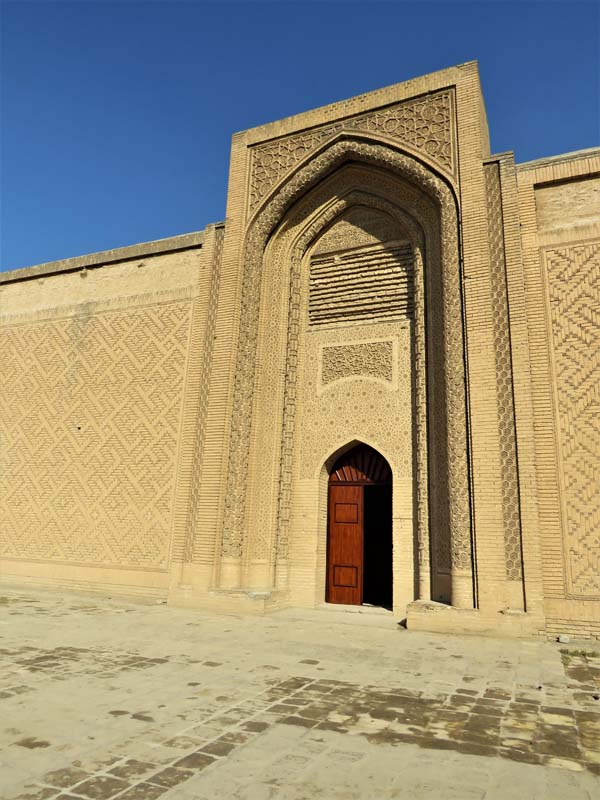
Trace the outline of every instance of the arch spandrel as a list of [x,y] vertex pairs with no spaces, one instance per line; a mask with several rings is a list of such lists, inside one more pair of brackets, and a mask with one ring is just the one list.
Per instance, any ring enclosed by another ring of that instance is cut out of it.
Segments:
[[270,195],[279,191],[292,172],[301,168],[321,152],[346,135],[371,137],[392,148],[400,149],[412,158],[422,162],[428,169],[445,177],[456,184],[458,167],[455,120],[455,89],[445,89],[428,95],[392,104],[373,112],[364,113],[309,130],[282,137],[269,142],[254,145],[252,149],[249,200],[249,214],[255,214],[267,202]]
[[263,198],[248,220],[246,227],[246,247],[269,235],[280,224],[289,208],[318,183],[346,162],[356,162],[391,171],[418,187],[440,204],[450,201],[458,208],[459,197],[452,183],[442,173],[438,173],[433,165],[423,161],[404,149],[397,143],[392,143],[383,137],[366,134],[354,135],[342,132],[306,158],[291,171]]
[[[423,213],[427,230],[439,229],[440,265],[444,290],[443,313],[444,383],[448,406],[447,450],[448,454],[448,490],[450,494],[451,565],[453,569],[470,570],[471,549],[466,450],[466,434],[462,324],[458,255],[458,236],[455,201],[447,186],[419,163],[408,157],[377,144],[345,139],[335,143],[296,173],[255,219],[247,234],[242,289],[243,302],[235,386],[233,426],[229,462],[227,498],[222,543],[223,555],[230,558],[242,557],[246,520],[246,485],[250,455],[249,447],[256,382],[255,369],[259,334],[260,300],[263,283],[267,241],[271,250],[284,240],[284,233],[291,232],[287,242],[297,245],[302,238],[304,249],[316,237],[315,220],[300,219],[302,233],[289,222],[307,212],[299,200],[321,184],[325,185],[337,169],[350,162],[361,164],[363,169],[389,175],[404,182],[408,194],[422,198],[409,209],[418,219]],[[286,452],[286,441],[292,447],[290,435],[284,424],[279,484],[279,507],[289,501],[292,464]],[[298,277],[293,270],[288,287],[288,331],[298,329],[299,321],[294,311],[294,294],[298,289]],[[400,214],[410,215],[402,203],[407,199],[397,195],[390,200]],[[288,359],[285,372],[288,385],[296,379],[293,375],[295,358]],[[381,191],[381,176],[373,174],[372,189],[375,200]],[[294,416],[293,390],[285,406],[286,416]],[[301,247],[294,257],[301,261]],[[341,213],[339,207],[332,216]]]

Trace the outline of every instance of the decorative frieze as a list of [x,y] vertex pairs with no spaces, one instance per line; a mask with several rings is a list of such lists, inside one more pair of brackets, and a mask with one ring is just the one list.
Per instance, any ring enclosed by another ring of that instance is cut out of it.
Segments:
[[485,166],[490,250],[490,272],[494,325],[494,339],[498,404],[498,423],[500,440],[501,484],[505,547],[506,575],[511,580],[520,580],[522,576],[522,554],[519,485],[513,391],[513,377],[504,245],[501,191],[498,164],[492,163]]

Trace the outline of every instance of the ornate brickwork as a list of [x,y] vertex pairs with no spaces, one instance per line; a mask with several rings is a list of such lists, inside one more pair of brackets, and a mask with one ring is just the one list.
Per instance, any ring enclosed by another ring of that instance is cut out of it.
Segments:
[[490,270],[494,319],[494,338],[498,400],[498,420],[500,436],[501,481],[505,544],[506,576],[512,580],[520,580],[522,576],[522,550],[515,421],[512,382],[513,378],[504,250],[504,241],[502,221],[502,205],[498,164],[490,164],[485,167],[488,210],[490,261]]
[[91,314],[89,306],[80,306],[68,317],[64,309],[54,309],[54,319],[13,324],[1,329],[3,355],[0,367],[0,423],[2,427],[1,529],[0,550],[7,557],[162,570],[168,565],[176,455],[190,317],[190,302],[168,302],[126,310]]
[[250,209],[254,210],[276,184],[307,156],[343,130],[375,133],[409,146],[420,153],[446,173],[453,175],[456,167],[453,124],[453,92],[443,91],[415,100],[399,103],[377,111],[316,128],[306,132],[279,139],[253,148],[250,191]]
[[[200,232],[0,274],[0,579],[166,596],[170,603],[232,611],[260,612],[288,605],[312,607],[326,596],[328,476],[337,459],[360,442],[378,450],[392,468],[393,612],[411,627],[525,634],[547,632],[597,636],[600,617],[599,394],[600,150],[595,148],[517,165],[509,152],[492,157],[476,64],[468,63],[236,134],[232,142],[227,219]],[[413,601],[416,597],[449,603],[469,613]]]
[[[412,392],[412,370],[411,325],[406,322],[401,325],[390,323],[373,324],[368,327],[369,334],[375,336],[388,335],[391,341],[377,343],[389,346],[389,356],[396,352],[398,377],[395,385],[390,381],[374,389],[368,374],[351,374],[353,381],[351,388],[332,382],[324,392],[317,393],[319,340],[323,337],[308,336],[306,343],[306,356],[303,364],[301,393],[303,421],[298,473],[305,477],[314,475],[322,463],[325,456],[350,434],[378,445],[392,461],[396,476],[405,479],[413,479],[413,413],[416,402]],[[349,346],[335,343],[349,334],[345,331],[328,331],[325,338],[333,343],[322,350],[343,351]],[[284,551],[287,543],[282,541],[279,552]],[[359,349],[361,344],[352,346]]]
[[[306,359],[308,374],[304,376],[305,391],[299,387],[301,332],[307,327],[310,271],[302,272],[302,254],[316,240],[316,250],[323,249],[319,233],[333,220],[346,219],[351,215],[363,214],[364,208],[358,209],[367,199],[371,203],[370,216],[387,217],[395,224],[393,237],[397,239],[411,222],[409,217],[387,201],[358,191],[347,193],[343,200],[327,205],[332,189],[326,187],[311,196],[310,204],[313,209],[326,208],[313,223],[304,229],[291,258],[292,271],[290,285],[290,314],[287,327],[287,360],[283,406],[284,410],[281,441],[281,464],[277,522],[277,558],[284,561],[288,554],[294,457],[294,437],[296,429],[296,410],[299,394],[304,394],[304,417],[313,421],[302,433],[301,474],[306,475],[317,469],[324,455],[323,448],[330,442],[330,450],[351,429],[360,429],[371,442],[393,442],[403,455],[396,460],[401,469],[410,474],[412,448],[410,426],[406,425],[407,416],[405,412],[411,403],[410,380],[404,382],[400,409],[398,399],[382,398],[374,406],[372,402],[367,426],[355,397],[346,394],[341,399],[331,392],[315,405],[317,376],[310,371],[318,364],[318,341],[312,337]],[[365,189],[382,188],[382,177],[367,174],[361,174],[361,186]],[[367,328],[374,337],[393,335],[396,340],[399,332],[389,325],[380,325]],[[410,358],[410,335],[406,336],[403,356]],[[278,252],[285,252],[285,235],[278,242]],[[277,263],[282,257],[273,253],[271,257]],[[409,375],[410,367],[405,364],[404,375]],[[425,366],[416,364],[417,371]],[[336,222],[330,230],[337,228]]]
[[600,542],[597,535],[600,522],[600,493],[597,488],[600,471],[600,427],[597,422],[600,406],[600,322],[596,314],[600,305],[600,240],[587,243],[549,249],[544,252],[550,303],[550,317],[556,386],[556,397],[561,459],[564,476],[563,496],[565,549],[570,594],[580,597],[600,598]]
[[417,246],[415,250],[414,269],[414,331],[412,343],[414,358],[414,398],[415,413],[414,433],[416,452],[413,456],[416,467],[415,479],[417,503],[416,513],[417,517],[417,546],[419,594],[419,599],[431,599],[431,559],[430,555],[431,543],[429,505],[429,486],[430,478],[428,464],[429,453],[428,438],[427,377],[426,356],[427,344],[425,324],[425,309],[424,266],[421,246]]
[[370,342],[324,347],[322,351],[321,374],[321,384],[326,385],[345,377],[357,376],[372,377],[391,382],[393,378],[393,341],[384,341],[382,342]]

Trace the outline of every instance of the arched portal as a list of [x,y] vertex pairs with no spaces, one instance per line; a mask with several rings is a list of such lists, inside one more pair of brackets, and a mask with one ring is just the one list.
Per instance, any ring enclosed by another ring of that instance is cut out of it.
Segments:
[[[304,602],[323,600],[327,482],[318,481],[323,453],[339,440],[371,441],[386,449],[394,466],[394,555],[413,568],[401,574],[395,569],[394,600],[400,610],[415,599],[434,596],[464,607],[473,607],[473,590],[461,284],[456,201],[450,189],[436,174],[415,159],[383,143],[343,134],[299,167],[248,219],[240,287],[242,300],[232,405],[227,487],[224,491],[221,554],[216,577],[221,588],[273,586]],[[406,243],[413,259],[406,267],[406,284],[376,282],[368,292],[361,267],[379,260],[379,247],[402,268]],[[356,205],[392,219],[393,234],[364,225],[358,243],[329,241],[353,223]],[[335,291],[336,255],[358,281],[355,286],[343,279],[344,301]],[[328,235],[327,253],[320,246]],[[399,308],[400,294],[408,300]]]
[[392,608],[392,471],[386,460],[374,448],[361,444],[344,453],[335,463],[329,475],[328,507],[327,581],[326,596],[327,602],[357,605],[366,604]]

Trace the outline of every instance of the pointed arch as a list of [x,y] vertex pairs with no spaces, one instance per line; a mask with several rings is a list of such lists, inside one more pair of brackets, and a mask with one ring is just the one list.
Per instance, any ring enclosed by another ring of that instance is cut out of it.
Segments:
[[[343,166],[314,187],[303,200],[292,207],[271,238],[266,250],[264,270],[275,269],[282,263],[291,265],[290,291],[287,332],[287,361],[285,371],[285,393],[281,403],[284,410],[281,441],[281,465],[276,528],[278,537],[275,549],[278,563],[286,561],[288,556],[291,509],[293,448],[296,407],[302,264],[312,245],[348,209],[362,205],[388,213],[415,248],[415,368],[418,399],[415,408],[417,448],[416,470],[419,487],[419,501],[415,512],[418,535],[419,574],[422,578],[421,597],[429,596],[430,561],[427,446],[425,351],[424,288],[423,253],[426,243],[425,231],[412,215],[399,206],[400,198],[413,213],[431,217],[436,213],[434,207],[419,199],[419,195],[404,183],[398,184],[382,171],[367,169],[364,165],[352,164]],[[430,251],[439,250],[439,243],[430,238]],[[395,195],[394,202],[385,198]],[[350,188],[344,188],[348,180]],[[440,261],[431,255],[434,262]]]
[[328,481],[336,463],[341,459],[350,454],[354,449],[364,447],[373,451],[388,464],[393,477],[395,469],[394,463],[392,458],[380,444],[363,437],[359,438],[351,438],[344,442],[339,444],[329,451],[328,456],[321,456],[318,460],[318,466],[314,473],[316,478],[324,474]]
[[332,466],[329,476],[329,483],[339,483],[348,482],[366,484],[389,484],[392,480],[392,470],[386,459],[375,449],[367,445],[359,444],[340,455]]

